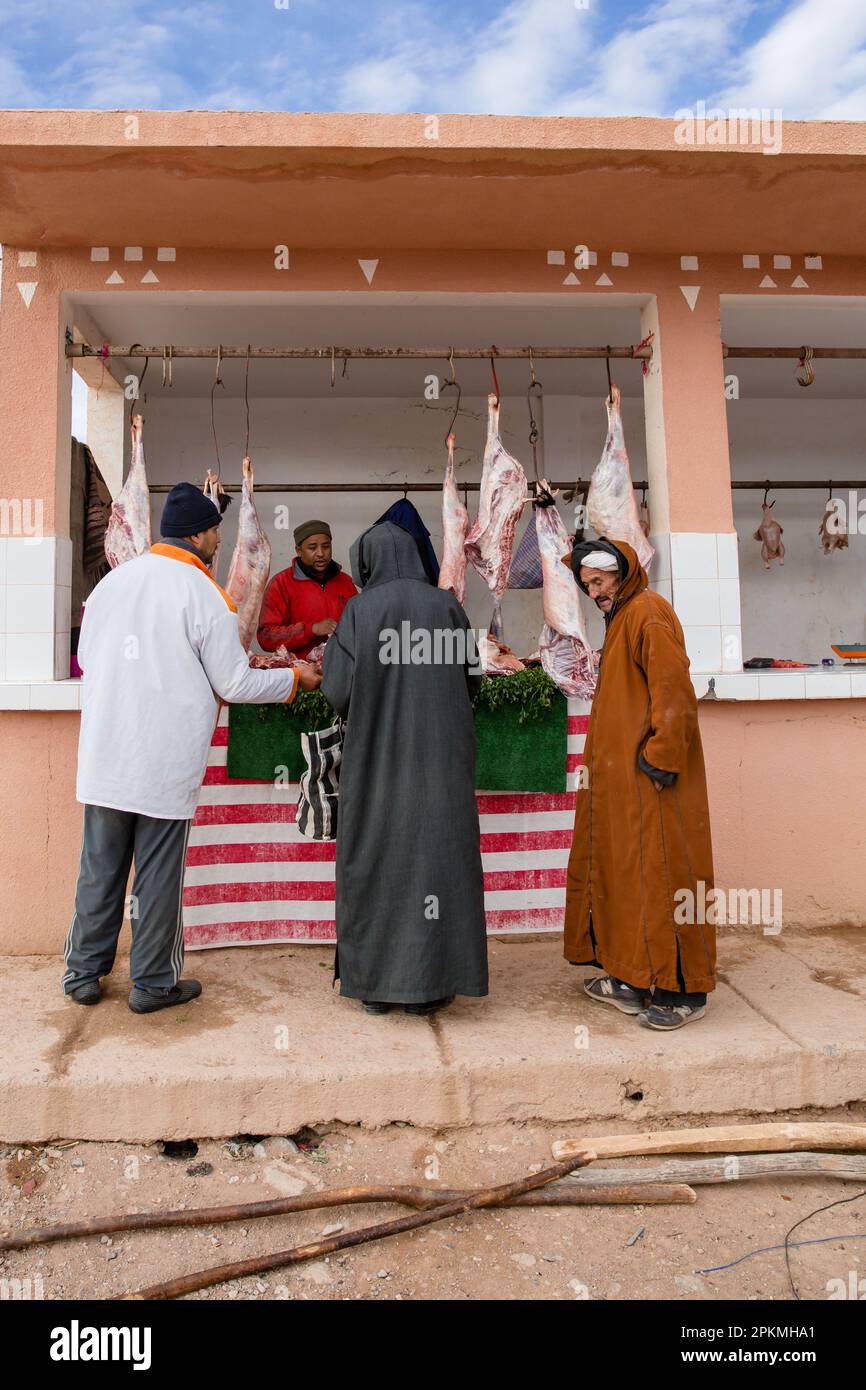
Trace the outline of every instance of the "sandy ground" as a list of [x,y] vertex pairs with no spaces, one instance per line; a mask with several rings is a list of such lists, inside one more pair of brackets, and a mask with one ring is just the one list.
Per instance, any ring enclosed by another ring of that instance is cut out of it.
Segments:
[[[757,1248],[782,1242],[789,1227],[819,1206],[859,1192],[857,1184],[796,1178],[699,1187],[692,1206],[510,1210],[474,1213],[287,1270],[239,1280],[190,1296],[208,1299],[396,1299],[792,1300],[783,1251],[761,1254],[726,1271],[700,1274]],[[184,1157],[167,1157],[158,1146],[86,1143],[0,1149],[0,1228],[4,1231],[125,1211],[249,1202],[333,1187],[386,1182],[470,1187],[509,1181],[551,1162],[550,1141],[574,1132],[567,1127],[528,1122],[439,1134],[399,1125],[377,1130],[328,1125],[298,1150],[270,1139],[257,1155],[251,1137],[202,1141]],[[202,1268],[292,1247],[320,1237],[341,1223],[345,1230],[397,1217],[406,1207],[348,1207],[214,1226],[96,1236],[0,1255],[0,1296],[12,1297],[10,1280],[30,1279],[32,1292],[46,1299],[104,1298]],[[834,1279],[866,1296],[866,1244],[852,1236],[866,1233],[866,1193],[861,1199],[813,1217],[793,1238],[841,1237],[792,1252],[792,1269],[801,1298],[827,1300]],[[842,1111],[777,1115],[776,1119],[866,1119],[866,1106]],[[581,1134],[614,1132],[610,1125],[589,1126]]]

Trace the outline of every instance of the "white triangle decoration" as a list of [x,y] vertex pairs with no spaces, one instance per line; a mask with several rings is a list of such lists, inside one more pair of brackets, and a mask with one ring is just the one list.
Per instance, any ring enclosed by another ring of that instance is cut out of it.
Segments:
[[695,307],[700,291],[700,286],[679,286],[680,289],[691,311],[694,312]]
[[29,308],[36,290],[38,282],[17,282],[17,288],[27,308]]
[[159,283],[159,279],[153,271],[149,269],[143,277],[141,283],[146,284],[152,284]]
[[606,273],[602,273],[595,282],[596,285],[601,286],[612,286],[613,283]]
[[115,270],[105,281],[106,284],[123,284],[125,279]]
[[359,259],[358,263],[367,280],[368,284],[371,284],[379,263],[379,259],[373,260],[367,260]]
[[765,275],[759,285],[759,288],[775,288],[777,287],[776,283],[769,275]]
[[808,284],[802,276],[798,275],[792,282],[792,288],[809,288]]
[[579,278],[572,271],[563,281],[563,285],[576,285],[580,284]]

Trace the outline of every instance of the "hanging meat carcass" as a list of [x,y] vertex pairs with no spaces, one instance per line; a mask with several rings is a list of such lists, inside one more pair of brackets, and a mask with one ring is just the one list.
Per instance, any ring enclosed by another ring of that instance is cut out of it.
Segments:
[[824,555],[829,554],[838,549],[848,548],[848,537],[845,522],[838,509],[838,500],[831,497],[826,502],[824,515],[818,530]]
[[634,493],[624,438],[621,414],[621,394],[619,388],[612,384],[610,395],[606,400],[608,419],[608,432],[601,458],[592,476],[587,501],[588,523],[600,537],[627,542],[634,549],[643,568],[648,570],[654,554],[641,525]]
[[243,478],[237,538],[225,588],[237,606],[238,628],[242,645],[248,650],[256,633],[261,605],[269,574],[271,555],[271,547],[259,520],[253,496],[253,470],[250,458],[244,457],[243,462]]
[[[545,622],[539,640],[539,653],[543,669],[566,696],[583,699],[591,699],[595,691],[597,667],[588,637],[581,607],[579,592],[570,569],[561,560],[571,549],[571,542],[557,507],[553,502],[536,507],[536,524],[543,571],[543,609]],[[550,497],[546,482],[541,486]]]
[[775,501],[769,504],[762,502],[762,520],[754,535],[753,539],[761,542],[761,553],[765,569],[769,570],[771,559],[778,559],[780,564],[784,566],[785,547],[781,539],[784,530],[771,513],[771,508],[775,505]]
[[[208,469],[202,490],[207,497],[219,510],[222,515],[231,501],[218,476],[212,470]],[[221,536],[220,541],[207,567],[212,576],[216,579],[218,571],[218,564]]]
[[499,398],[491,393],[488,397],[488,431],[483,463],[478,515],[466,538],[464,552],[494,596],[494,609],[491,630],[501,634],[501,599],[507,587],[517,524],[527,497],[527,480],[521,464],[506,452],[499,436]]
[[135,414],[132,421],[132,449],[130,469],[126,480],[117,498],[113,501],[104,541],[105,555],[113,568],[150,550],[151,542],[150,500],[146,474],[143,444],[143,416]]
[[443,554],[438,583],[438,588],[450,590],[462,605],[465,597],[466,553],[464,548],[469,527],[468,512],[460,499],[454,472],[454,448],[456,440],[454,434],[449,434],[447,441],[448,457],[443,488]]

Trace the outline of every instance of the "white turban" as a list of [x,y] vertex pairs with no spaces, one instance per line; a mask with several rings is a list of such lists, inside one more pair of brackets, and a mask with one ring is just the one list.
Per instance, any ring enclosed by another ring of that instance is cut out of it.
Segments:
[[580,567],[605,571],[617,571],[619,567],[616,557],[600,550],[591,552],[580,561]]

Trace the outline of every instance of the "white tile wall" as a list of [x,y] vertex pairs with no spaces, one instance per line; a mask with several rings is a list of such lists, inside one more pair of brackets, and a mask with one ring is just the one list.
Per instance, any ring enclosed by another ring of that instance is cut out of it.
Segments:
[[739,575],[738,566],[738,537],[736,533],[716,533],[718,572],[720,579],[738,579]]
[[[686,634],[686,642],[693,671],[720,671],[731,673],[742,670],[741,624],[737,540],[735,533],[671,533],[669,538],[672,602]],[[661,538],[653,537],[654,545]]]
[[672,576],[675,582],[679,579],[718,579],[717,539],[716,533],[673,533],[670,534]]
[[670,579],[660,579],[651,582],[650,586],[654,592],[659,593],[668,603],[673,604],[672,585]]
[[7,585],[6,596],[6,633],[31,634],[53,633],[55,620],[55,591],[51,584]]
[[721,622],[720,610],[719,583],[718,579],[682,579],[678,577],[673,580],[673,603],[678,616],[683,626],[695,627],[708,626],[719,627]]
[[719,626],[684,626],[685,641],[692,671],[716,672],[720,670],[721,662],[721,630]]
[[742,670],[742,639],[740,626],[727,625],[723,624],[721,629],[722,662],[721,669],[726,672]]
[[55,663],[55,642],[53,632],[20,634],[14,633],[6,633],[6,680],[15,682],[46,681],[54,679]]
[[5,537],[0,540],[0,635],[3,639],[0,679],[12,682],[49,681],[68,678],[72,551],[72,541],[68,538],[50,537]]

